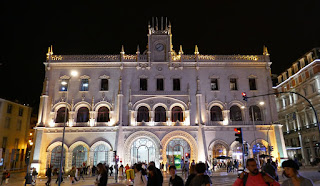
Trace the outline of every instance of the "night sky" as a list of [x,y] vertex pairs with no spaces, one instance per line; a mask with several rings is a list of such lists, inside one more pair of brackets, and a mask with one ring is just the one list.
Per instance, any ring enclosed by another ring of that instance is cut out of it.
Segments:
[[278,1],[234,1],[228,0],[212,1],[129,1],[71,1],[40,1],[34,2],[24,1],[5,1],[0,1],[0,22],[1,26],[0,75],[1,79],[0,98],[19,101],[34,107],[37,112],[44,76],[44,62],[46,57],[47,49],[52,44],[54,54],[120,54],[121,45],[124,45],[126,54],[134,54],[138,44],[141,52],[146,49],[147,39],[147,26],[152,17],[168,17],[172,25],[173,40],[174,50],[179,51],[179,45],[183,45],[184,54],[194,54],[194,45],[198,45],[200,54],[262,54],[263,45],[267,46],[273,63],[272,68],[272,73],[277,74],[288,68],[293,62],[312,48],[320,45],[320,15],[319,10],[320,2],[315,0],[311,1]]

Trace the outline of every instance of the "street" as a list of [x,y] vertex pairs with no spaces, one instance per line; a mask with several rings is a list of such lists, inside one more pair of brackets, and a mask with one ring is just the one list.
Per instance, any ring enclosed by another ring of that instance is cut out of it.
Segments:
[[[226,171],[222,170],[220,171],[214,172],[211,176],[213,184],[214,185],[223,185],[228,186],[232,185],[235,180],[236,180],[237,174],[238,173],[228,173],[227,175]],[[304,168],[301,168],[300,173],[303,176],[311,179],[314,183],[314,185],[316,185],[320,186],[320,173],[318,172],[316,167],[308,167]],[[7,186],[20,186],[24,185],[24,181],[25,173],[23,172],[16,172],[18,173],[13,172],[12,174],[11,172],[11,177]],[[94,185],[95,177],[85,177],[85,180],[81,180],[74,184],[73,185],[86,186],[92,186]],[[36,185],[45,185],[46,179],[45,177],[38,177]],[[164,186],[168,185],[169,175],[170,174],[164,173],[163,172],[164,180]],[[278,174],[280,179],[280,183],[281,183],[286,179],[282,177],[282,171],[280,170],[279,169]],[[60,185],[72,185],[70,182],[69,179],[65,179],[63,184]],[[115,183],[114,177],[112,175],[109,179],[108,183]],[[53,177],[51,184],[51,185],[55,185],[56,177]],[[182,176],[180,171],[178,171],[178,175]]]

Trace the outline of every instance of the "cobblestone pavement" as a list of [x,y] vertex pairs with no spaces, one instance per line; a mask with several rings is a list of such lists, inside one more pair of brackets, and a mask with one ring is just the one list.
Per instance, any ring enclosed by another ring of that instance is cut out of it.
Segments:
[[[231,186],[236,179],[237,175],[237,173],[229,173],[227,174],[225,170],[220,170],[211,174],[211,178],[213,182],[213,185],[220,185]],[[316,168],[309,167],[307,168],[303,168],[300,170],[300,174],[305,177],[312,179],[314,181],[315,185],[320,186],[320,174],[317,170]],[[24,181],[25,173],[21,172],[16,172],[18,173],[11,173],[11,177],[8,184],[5,186],[22,186],[24,185]],[[74,184],[70,184],[72,183],[67,179],[63,180],[66,181],[60,185],[66,186],[69,185],[90,186],[94,186],[95,177],[85,177],[85,181],[81,180]],[[36,184],[38,186],[44,186],[46,182],[46,178],[44,176],[43,178],[39,177]],[[170,176],[166,173],[163,173],[164,177],[164,186],[168,186],[168,181]],[[286,179],[281,176],[283,171],[279,170],[278,172],[280,180],[280,184],[281,183]],[[115,181],[113,176],[109,177],[108,185],[116,182]],[[55,186],[56,177],[53,177],[51,184],[51,185]],[[179,175],[184,178],[180,171],[178,174]]]

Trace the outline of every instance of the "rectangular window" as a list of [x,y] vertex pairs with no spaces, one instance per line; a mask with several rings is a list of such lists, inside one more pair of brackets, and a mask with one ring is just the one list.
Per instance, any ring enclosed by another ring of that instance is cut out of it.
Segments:
[[10,117],[6,117],[5,122],[5,126],[4,127],[8,129],[10,128],[11,117],[10,119]]
[[19,108],[19,116],[23,116],[23,108]]
[[218,79],[214,79],[216,78],[212,79],[211,80],[211,90],[219,90],[218,85]]
[[87,79],[81,79],[81,84],[80,91],[88,91],[89,85],[89,80]]
[[15,130],[20,131],[21,131],[22,124],[22,120],[18,119],[17,122],[17,129]]
[[7,113],[11,114],[12,112],[12,104],[8,104],[7,109]]
[[101,79],[101,86],[100,91],[108,91],[108,79]]
[[8,142],[8,138],[7,137],[3,137],[2,144],[2,148],[5,149],[7,145]]
[[164,79],[157,79],[157,91],[163,91],[164,89]]
[[173,90],[176,91],[180,91],[180,79],[173,79]]
[[64,79],[61,81],[60,88],[59,90],[62,91],[67,91],[68,89],[68,84],[69,80],[68,79]]
[[256,85],[256,79],[254,78],[249,78],[249,86],[250,90],[257,90]]
[[230,90],[238,90],[237,83],[237,79],[235,78],[230,78]]
[[141,78],[140,81],[140,90],[146,91],[147,89],[147,79],[143,78]]

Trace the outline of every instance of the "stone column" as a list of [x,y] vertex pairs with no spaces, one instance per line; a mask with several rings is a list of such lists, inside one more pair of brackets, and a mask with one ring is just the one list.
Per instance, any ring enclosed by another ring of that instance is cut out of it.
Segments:
[[297,127],[299,131],[302,127],[300,117],[297,111],[295,113],[296,115]]
[[290,131],[289,124],[287,117],[285,115],[285,122],[287,133],[291,132]]
[[306,110],[304,110],[305,118],[305,123],[306,121],[305,125],[309,125],[310,123]]
[[223,115],[223,119],[224,123],[229,124],[230,122],[230,110],[224,110],[222,111]]
[[274,128],[275,138],[277,146],[278,152],[280,156],[280,158],[288,158],[287,151],[285,145],[282,129],[282,125],[278,124],[274,124],[273,126]]
[[[123,99],[123,94],[120,92],[118,95],[118,101],[119,113],[118,111],[119,119],[119,127],[116,134],[116,138],[115,145],[113,150],[116,151],[117,151],[117,155],[119,156],[119,159],[123,161],[124,157],[124,140],[123,127],[122,129],[123,124],[122,120],[123,110],[123,105],[122,107]],[[112,153],[114,152],[112,151],[111,151]],[[114,155],[113,156],[114,158]]]
[[38,121],[37,126],[44,126],[44,125],[48,123],[46,123],[47,119],[47,115],[48,101],[48,97],[47,95],[44,95],[40,96],[40,103],[39,108]]
[[201,112],[201,100],[202,94],[196,94],[196,98],[197,112],[196,112],[197,114],[196,119],[197,117],[197,121],[199,125],[203,123],[202,121]]
[[208,156],[207,148],[205,139],[205,134],[203,129],[203,125],[201,124],[199,124],[197,136],[198,148],[198,162],[200,161],[205,162]]
[[[41,169],[45,169],[45,162],[44,158],[47,158],[45,157],[41,157],[41,152],[42,140],[43,132],[44,128],[42,127],[37,127],[36,129],[35,136],[35,140],[34,144],[33,155],[32,159],[31,166],[32,167],[36,168],[37,172],[39,172],[40,174]],[[42,162],[41,160],[42,158]]]
[[310,136],[309,140],[309,144],[311,152],[311,154],[314,161],[316,156],[315,154],[315,150],[313,145],[312,136]]
[[91,166],[93,166],[94,162],[94,151],[89,151],[89,161],[88,165]]
[[302,159],[302,163],[304,163],[304,165],[308,162],[304,160],[306,160],[305,153],[306,151],[303,143],[303,139],[301,133],[301,132],[298,133],[299,137],[299,142],[301,149]]

